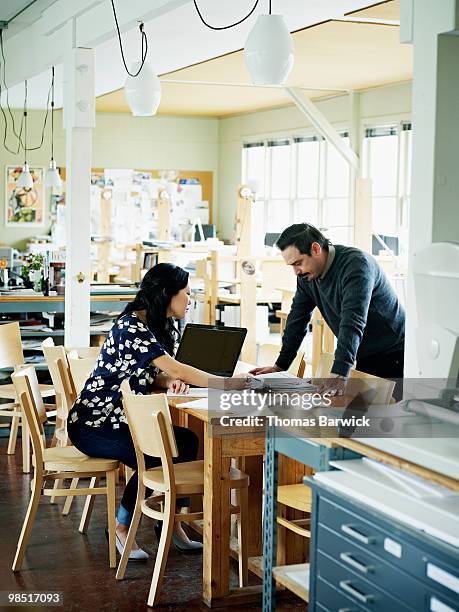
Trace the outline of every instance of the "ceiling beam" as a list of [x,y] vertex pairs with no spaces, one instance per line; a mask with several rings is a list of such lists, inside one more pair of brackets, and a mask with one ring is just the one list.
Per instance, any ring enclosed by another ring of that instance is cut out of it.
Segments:
[[301,89],[288,87],[287,86],[286,91],[300,110],[317,130],[329,143],[333,145],[340,155],[358,172],[360,167],[359,159],[353,150],[345,143],[340,135],[334,127],[312,101],[305,95]]
[[[76,47],[93,48],[100,44],[117,36],[111,3],[100,0],[80,0],[76,3],[65,0],[58,0],[42,12],[41,16],[35,22],[4,41],[5,54],[8,68],[8,87],[13,86],[41,73],[51,67],[62,63],[65,54],[72,45],[72,40],[69,40],[67,23],[74,21],[75,38],[74,43]],[[139,20],[148,21],[188,3],[190,0],[130,0],[130,2],[117,2],[117,16],[121,32],[132,29]]]

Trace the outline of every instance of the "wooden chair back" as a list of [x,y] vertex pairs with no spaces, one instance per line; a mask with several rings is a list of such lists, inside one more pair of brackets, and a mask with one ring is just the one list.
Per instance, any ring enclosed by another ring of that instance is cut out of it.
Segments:
[[[385,379],[362,372],[352,368],[349,375],[349,379],[353,380],[352,388],[356,391],[363,392],[373,389],[376,393],[371,401],[371,404],[380,405],[386,405],[390,403],[395,385],[393,381]],[[323,353],[320,358],[313,381],[316,384],[320,384],[320,381],[329,377],[330,375],[334,360],[334,354],[330,353]],[[357,380],[359,384],[355,384]]]
[[53,339],[46,339],[42,344],[42,348],[54,388],[62,401],[64,398],[64,394],[61,377],[57,365],[57,359],[61,359],[68,371],[68,364],[65,349],[63,346],[55,346],[53,342],[51,345],[48,341]]
[[316,384],[318,383],[320,379],[327,379],[330,375],[334,360],[334,354],[332,353],[324,352],[320,357],[316,370],[314,374],[313,382]]
[[65,360],[60,357],[56,358],[56,367],[61,381],[61,385],[63,396],[63,402],[67,409],[67,414],[73,405],[75,401],[77,396],[71,375],[67,360]]
[[68,356],[68,362],[70,371],[74,386],[75,391],[77,395],[81,392],[87,380],[93,371],[97,360],[97,356],[91,356],[84,358],[80,358],[69,353]]
[[33,366],[28,366],[15,371],[12,375],[12,379],[21,407],[29,428],[32,444],[33,452],[35,459],[35,467],[43,465],[43,453],[45,447],[43,421],[46,417],[46,414],[41,395],[35,369]]
[[376,393],[370,403],[372,405],[387,405],[391,403],[391,401],[395,385],[394,381],[382,378],[372,375],[353,369],[352,369],[349,376],[351,380],[359,380],[364,386],[361,391],[374,390]]
[[145,471],[144,455],[161,458],[164,467],[172,458],[178,456],[178,451],[166,394],[136,395],[131,392],[128,382],[124,381],[121,387],[124,409],[136,451],[137,463],[140,472]]
[[24,356],[22,348],[21,336],[19,324],[17,321],[12,323],[2,324],[0,326],[0,368],[15,368],[24,363]]

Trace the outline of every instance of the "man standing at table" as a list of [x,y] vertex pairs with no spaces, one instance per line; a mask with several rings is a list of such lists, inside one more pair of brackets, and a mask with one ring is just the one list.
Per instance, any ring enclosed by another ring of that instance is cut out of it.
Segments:
[[403,374],[405,313],[394,290],[376,261],[372,256],[356,248],[332,244],[318,229],[309,224],[302,223],[292,225],[283,231],[276,243],[287,265],[291,265],[297,277],[297,287],[282,339],[282,347],[275,365],[251,370],[254,375],[287,370],[295,357],[306,333],[313,309],[317,307],[338,340],[330,377],[324,384],[322,390],[339,395],[343,394],[349,372],[355,362],[358,370],[383,378],[398,379],[395,396],[400,398]]

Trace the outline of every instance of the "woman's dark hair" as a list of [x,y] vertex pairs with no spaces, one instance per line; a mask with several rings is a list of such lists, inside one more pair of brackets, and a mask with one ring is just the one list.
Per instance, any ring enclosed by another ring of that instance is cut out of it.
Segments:
[[316,227],[310,224],[302,223],[291,225],[282,232],[275,245],[282,251],[290,246],[294,246],[298,249],[300,253],[307,255],[311,255],[311,247],[314,242],[316,242],[327,252],[331,243]]
[[179,267],[169,263],[159,263],[147,271],[141,282],[139,290],[134,300],[127,305],[120,316],[137,311],[145,311],[147,326],[168,353],[172,355],[176,339],[179,332],[174,325],[172,317],[167,317],[167,311],[172,297],[187,286],[189,275],[186,271]]

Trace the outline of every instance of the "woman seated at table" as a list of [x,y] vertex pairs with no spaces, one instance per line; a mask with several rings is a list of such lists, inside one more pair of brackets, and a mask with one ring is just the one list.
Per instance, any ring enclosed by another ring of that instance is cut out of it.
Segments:
[[[168,263],[162,263],[153,267],[145,274],[136,297],[127,306],[114,324],[103,345],[94,369],[69,414],[68,423],[69,436],[74,446],[87,455],[115,459],[136,470],[137,466],[134,446],[123,409],[120,387],[123,380],[128,379],[132,391],[137,394],[147,394],[158,388],[169,389],[176,393],[187,393],[189,383],[201,387],[209,387],[209,375],[205,372],[177,361],[173,357],[175,344],[179,334],[174,324],[173,319],[183,319],[190,304],[190,291],[188,283],[188,273],[181,268]],[[137,489],[137,472],[133,473],[125,489],[117,515],[116,540],[118,551],[122,552],[135,505]],[[198,451],[198,440],[195,434],[186,428],[174,427],[179,455],[174,462],[195,461]],[[173,538],[175,546],[182,550],[202,548],[200,543],[191,541],[177,521]],[[149,555],[134,543],[130,558],[146,559]],[[247,377],[235,378],[230,383],[231,388],[243,388],[247,386]],[[146,457],[146,467],[151,468],[160,464],[160,459]],[[224,380],[212,376],[215,386],[224,384]],[[189,505],[189,499],[179,499],[178,504]]]

